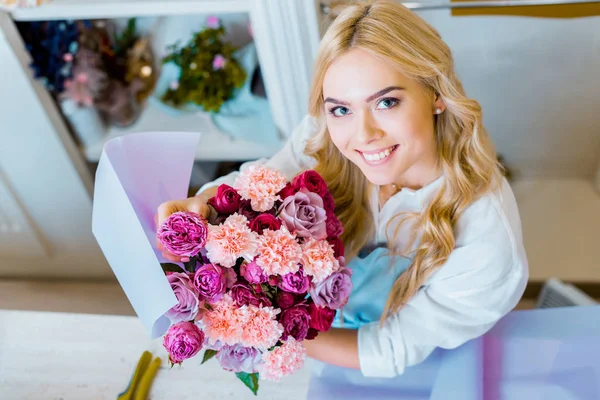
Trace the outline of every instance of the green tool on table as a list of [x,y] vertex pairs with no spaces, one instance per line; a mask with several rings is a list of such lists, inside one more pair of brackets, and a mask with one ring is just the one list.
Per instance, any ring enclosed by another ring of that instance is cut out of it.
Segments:
[[146,400],[153,380],[161,363],[161,359],[157,357],[152,360],[153,356],[150,352],[144,351],[139,360],[128,387],[125,391],[118,395],[117,400]]

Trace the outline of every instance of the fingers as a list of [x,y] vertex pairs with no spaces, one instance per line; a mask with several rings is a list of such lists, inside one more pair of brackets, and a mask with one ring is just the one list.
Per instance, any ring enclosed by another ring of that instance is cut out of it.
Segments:
[[162,252],[162,256],[167,260],[173,262],[182,262],[181,257],[179,257],[167,252]]

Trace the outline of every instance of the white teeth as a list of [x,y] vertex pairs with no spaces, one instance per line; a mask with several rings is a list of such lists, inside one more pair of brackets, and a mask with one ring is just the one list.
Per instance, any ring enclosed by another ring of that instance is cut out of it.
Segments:
[[369,154],[363,153],[364,158],[369,161],[377,161],[383,159],[387,157],[391,154],[393,148],[389,148],[379,153],[373,154]]

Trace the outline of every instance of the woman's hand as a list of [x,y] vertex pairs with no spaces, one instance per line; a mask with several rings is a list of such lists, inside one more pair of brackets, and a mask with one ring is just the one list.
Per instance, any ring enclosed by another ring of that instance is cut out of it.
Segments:
[[[158,208],[155,220],[157,230],[170,215],[179,211],[189,211],[200,215],[206,219],[210,216],[210,209],[206,202],[215,195],[217,191],[217,188],[210,188],[196,196],[181,200],[173,200],[162,203]],[[167,260],[174,262],[186,262],[185,257],[177,256],[165,250],[158,238],[156,242],[158,249],[162,252],[162,256]]]

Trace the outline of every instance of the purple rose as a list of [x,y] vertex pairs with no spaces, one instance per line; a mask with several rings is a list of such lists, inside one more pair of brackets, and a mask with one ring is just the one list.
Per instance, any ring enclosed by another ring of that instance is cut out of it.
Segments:
[[312,237],[318,240],[326,238],[327,234],[326,220],[327,216],[323,206],[323,200],[318,194],[310,192],[303,188],[302,190],[285,199],[279,209],[279,216],[290,232],[295,232],[297,236],[305,238]]
[[263,235],[263,230],[267,229],[272,230],[278,230],[281,226],[281,222],[278,218],[271,214],[263,213],[254,218],[249,224],[249,228],[253,231],[258,233],[259,235]]
[[226,345],[222,347],[215,356],[223,369],[234,372],[239,372],[254,373],[258,371],[259,367],[262,363],[262,353],[254,347],[244,347],[239,344],[232,345],[234,346]]
[[305,339],[308,333],[310,320],[310,316],[307,304],[298,304],[282,311],[279,322],[281,323],[284,329],[281,340],[286,341],[290,335],[297,340],[301,340]]
[[332,309],[338,309],[344,306],[347,302],[352,289],[352,283],[351,279],[352,271],[348,268],[342,268],[311,288],[309,292],[315,304],[320,307],[328,307]]
[[308,290],[310,282],[308,276],[305,275],[301,267],[297,272],[283,275],[277,286],[281,289],[288,292],[299,294],[306,293]]
[[295,294],[283,291],[284,290],[279,290],[277,293],[275,300],[278,307],[282,309],[286,309],[291,307],[296,303],[297,297]]
[[157,238],[167,251],[175,255],[183,257],[192,257],[197,255],[205,245],[207,237],[207,225],[204,219],[200,215],[190,212],[184,211],[180,211],[171,214],[162,224],[157,233]]
[[223,267],[213,264],[203,264],[196,272],[194,276],[193,283],[194,286],[202,298],[210,303],[220,301],[227,287],[228,274]]
[[178,303],[169,310],[165,314],[171,321],[174,324],[184,321],[194,320],[198,312],[199,304],[198,294],[193,286],[188,274],[176,272],[167,275],[167,279],[176,296]]
[[231,289],[230,293],[232,298],[236,303],[239,307],[250,304],[256,306],[271,306],[271,303],[267,296],[263,293],[257,294],[248,286],[242,283],[236,283]]
[[239,207],[242,200],[241,197],[235,189],[228,185],[223,184],[218,187],[217,192],[215,196],[208,200],[208,204],[212,206],[219,214],[231,214],[237,211]]
[[255,261],[248,263],[243,263],[240,268],[240,275],[244,277],[249,283],[254,284],[266,283],[269,279],[268,275],[265,272],[263,268],[258,265]]

